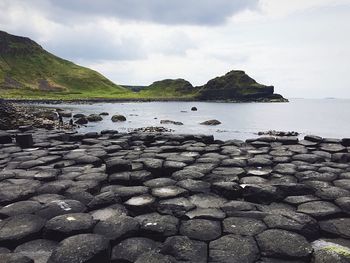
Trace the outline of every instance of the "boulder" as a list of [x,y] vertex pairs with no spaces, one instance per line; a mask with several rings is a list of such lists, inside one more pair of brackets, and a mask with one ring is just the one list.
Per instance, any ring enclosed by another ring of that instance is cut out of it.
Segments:
[[191,111],[197,111],[198,110],[197,107],[193,107],[192,106]]
[[74,122],[79,125],[84,125],[88,123],[88,119],[86,117],[82,117],[78,119]]
[[213,119],[214,120],[209,120],[199,123],[202,125],[215,126],[221,124],[221,122],[217,120]]
[[117,115],[113,115],[111,119],[113,123],[114,122],[121,122],[126,121],[126,117],[124,115],[116,114]]
[[161,119],[160,124],[168,124],[179,125],[183,125],[183,123],[181,122],[169,120],[162,120]]
[[103,119],[100,115],[96,114],[92,114],[87,117],[85,118],[90,122],[98,122],[103,120]]

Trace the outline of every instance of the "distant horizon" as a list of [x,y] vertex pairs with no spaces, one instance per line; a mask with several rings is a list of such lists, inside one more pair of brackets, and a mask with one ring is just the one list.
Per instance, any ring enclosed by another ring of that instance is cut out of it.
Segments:
[[180,78],[188,80],[195,86],[200,86],[216,76],[220,76],[233,69],[243,70],[260,84],[275,86],[275,92],[289,98],[301,96],[307,98],[350,98],[350,90],[347,86],[347,77],[350,66],[350,36],[343,32],[350,32],[350,2],[346,0],[311,0],[306,2],[301,0],[292,1],[282,0],[221,0],[215,1],[181,0],[164,2],[160,0],[149,1],[107,1],[78,0],[74,1],[34,0],[25,1],[15,0],[3,0],[0,4],[0,28],[8,33],[31,38],[51,53],[80,65],[96,70],[118,85],[148,85],[158,80]]

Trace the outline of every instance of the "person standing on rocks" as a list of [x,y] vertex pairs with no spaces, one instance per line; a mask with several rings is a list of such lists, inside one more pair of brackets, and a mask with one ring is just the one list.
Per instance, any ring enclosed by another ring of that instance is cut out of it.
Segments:
[[58,113],[59,117],[58,116],[59,120],[59,126],[63,126],[64,125],[63,120],[63,119],[62,115]]

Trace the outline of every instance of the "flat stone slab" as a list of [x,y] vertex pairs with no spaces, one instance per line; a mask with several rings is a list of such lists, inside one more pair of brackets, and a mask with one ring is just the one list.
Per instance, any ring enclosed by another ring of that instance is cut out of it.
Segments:
[[204,241],[210,241],[216,239],[221,236],[222,231],[221,228],[221,224],[217,221],[208,220],[204,219],[192,219],[194,220],[182,221],[179,230],[181,235],[187,236],[192,239]]
[[0,246],[5,246],[12,247],[31,240],[40,236],[40,232],[45,224],[46,220],[38,216],[26,214],[24,215],[17,215],[6,219],[0,222]]
[[209,258],[208,262],[217,262],[228,263],[235,262],[233,263],[243,262],[252,263],[256,261],[259,257],[259,249],[255,241],[252,237],[246,237],[238,235],[227,235],[209,243]]
[[59,245],[52,253],[47,262],[54,263],[70,263],[93,262],[98,262],[105,263],[110,262],[110,245],[107,239],[101,235],[91,234],[82,234],[78,235],[75,235],[61,241]]
[[304,237],[298,234],[291,232],[283,230],[273,229],[269,229],[257,235],[256,239],[261,251],[262,255],[267,256],[275,257],[285,259],[306,259],[310,257],[313,250],[310,244]]

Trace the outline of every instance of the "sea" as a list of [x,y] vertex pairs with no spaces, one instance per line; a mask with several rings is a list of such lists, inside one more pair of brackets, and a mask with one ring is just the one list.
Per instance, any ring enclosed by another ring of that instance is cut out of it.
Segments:
[[[228,103],[218,102],[129,102],[91,103],[43,104],[37,104],[44,107],[60,108],[74,113],[72,114],[82,113],[86,115],[108,112],[110,116],[103,116],[103,121],[88,124],[77,129],[80,132],[98,132],[108,129],[117,130],[121,132],[129,132],[136,128],[155,126],[160,126],[171,129],[173,133],[184,134],[213,134],[215,139],[223,140],[238,139],[243,140],[256,137],[258,133],[272,130],[281,131],[294,131],[300,133],[301,137],[308,134],[318,135],[327,138],[341,138],[350,137],[350,99],[290,99],[289,103]],[[111,117],[115,114],[122,114],[128,119],[124,122],[112,122]],[[216,126],[206,126],[199,123],[212,119],[220,120],[221,124]],[[169,120],[183,123],[184,125],[160,124],[160,120]],[[198,111],[191,111],[191,107],[196,107]]]

